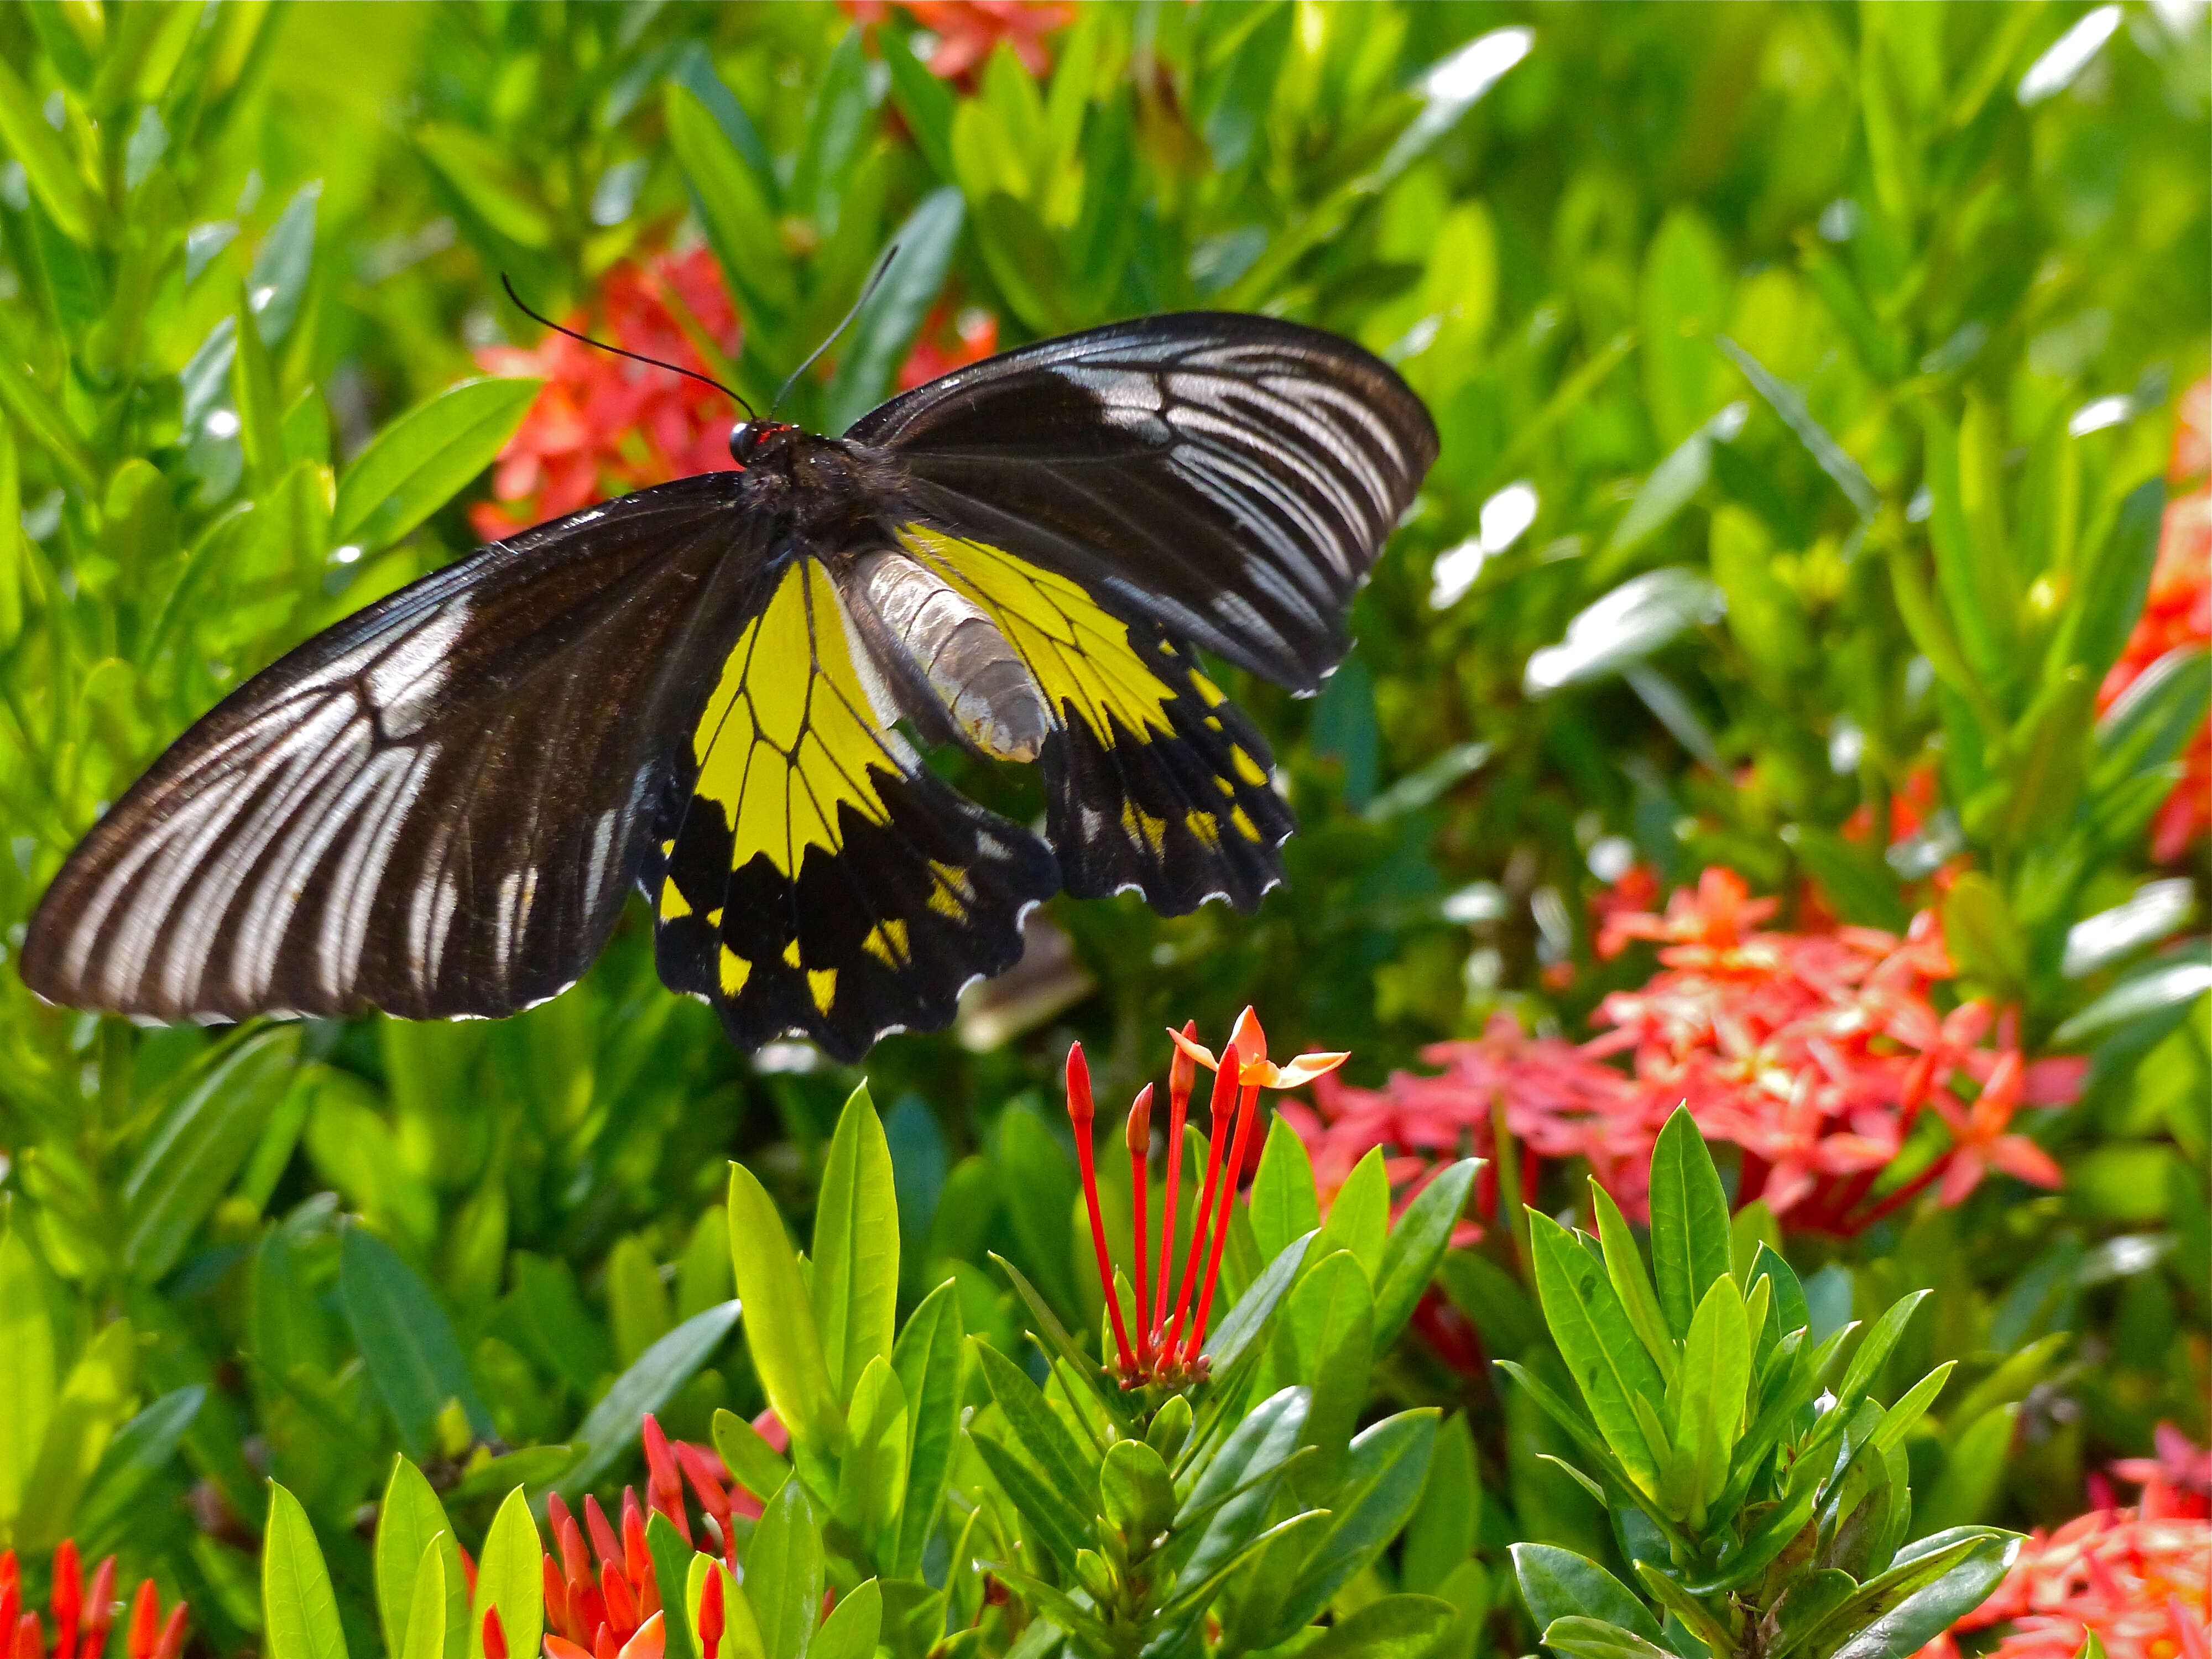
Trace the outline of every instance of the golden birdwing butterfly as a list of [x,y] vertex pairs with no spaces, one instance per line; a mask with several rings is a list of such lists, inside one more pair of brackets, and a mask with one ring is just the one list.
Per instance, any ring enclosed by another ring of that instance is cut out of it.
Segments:
[[[163,1021],[381,1010],[410,1018],[507,1015],[558,994],[601,950],[634,884],[654,908],[658,970],[671,987],[708,1000],[744,1048],[793,1030],[850,1060],[889,1030],[943,1027],[964,983],[1012,965],[1025,909],[1060,888],[1082,897],[1132,890],[1167,915],[1218,896],[1247,910],[1281,877],[1279,847],[1292,828],[1263,738],[1202,670],[1200,650],[1303,693],[1342,656],[1348,604],[1437,453],[1423,404],[1388,365],[1334,335],[1255,315],[1194,313],[1141,319],[1033,344],[966,367],[878,407],[836,439],[755,421],[732,433],[739,470],[681,479],[589,508],[480,550],[362,610],[255,676],[185,732],[100,820],[64,865],[34,915],[20,959],[26,982],[53,1002]],[[969,802],[930,770],[902,731],[1044,769],[1044,837]]]

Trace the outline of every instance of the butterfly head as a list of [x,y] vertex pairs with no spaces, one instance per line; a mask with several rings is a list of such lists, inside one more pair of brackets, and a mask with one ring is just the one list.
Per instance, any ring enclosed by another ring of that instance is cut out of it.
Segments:
[[755,465],[764,451],[787,434],[793,434],[799,429],[789,423],[769,420],[747,420],[734,426],[729,437],[729,449],[733,460],[742,468]]

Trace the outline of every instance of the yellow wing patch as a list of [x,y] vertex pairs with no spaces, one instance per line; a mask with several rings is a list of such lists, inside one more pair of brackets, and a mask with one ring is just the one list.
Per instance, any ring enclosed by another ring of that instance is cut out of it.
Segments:
[[839,600],[829,575],[816,561],[801,560],[784,576],[763,611],[741,635],[694,734],[697,794],[721,807],[732,834],[732,868],[763,854],[781,874],[794,878],[810,846],[834,855],[842,848],[838,808],[848,805],[871,823],[889,822],[881,792],[895,763],[870,721],[868,703],[852,660]]
[[1099,607],[1079,584],[1021,561],[994,548],[910,524],[899,533],[906,550],[986,611],[1022,657],[1054,708],[1080,720],[1109,747],[1120,739],[1147,742],[1172,736],[1173,727],[1166,710],[1176,691],[1152,672],[1130,643],[1127,626]]

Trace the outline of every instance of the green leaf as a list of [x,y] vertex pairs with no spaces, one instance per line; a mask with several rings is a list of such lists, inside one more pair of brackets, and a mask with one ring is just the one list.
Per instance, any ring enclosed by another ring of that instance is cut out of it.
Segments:
[[1668,1330],[1656,1299],[1648,1270],[1626,1219],[1612,1198],[1593,1176],[1589,1183],[1597,1221],[1607,1276],[1634,1330],[1668,1389],[1674,1388],[1679,1364],[1679,1344]]
[[1889,1407],[1869,1443],[1884,1452],[1899,1444],[1905,1434],[1918,1424],[1942,1390],[1957,1362],[1947,1360],[1929,1373]]
[[732,1300],[694,1316],[659,1340],[620,1375],[569,1437],[570,1444],[584,1449],[580,1458],[561,1479],[556,1490],[572,1500],[587,1489],[604,1470],[634,1445],[642,1415],[661,1410],[713,1356],[739,1318],[740,1301]]
[[36,1262],[23,1239],[12,1230],[0,1233],[0,1528],[18,1516],[52,1412],[56,1386],[56,1358],[53,1334]]
[[1404,1525],[1421,1498],[1436,1438],[1439,1414],[1432,1407],[1399,1413],[1363,1431],[1351,1443],[1340,1486],[1330,1495],[1332,1521],[1323,1538],[1312,1547],[1305,1569],[1276,1611],[1275,1640],[1279,1642],[1316,1617],[1348,1582],[1376,1559]]
[[1730,1235],[1726,1199],[1711,1156],[1686,1107],[1678,1107],[1663,1127],[1653,1151],[1650,1176],[1651,1248],[1659,1300],[1671,1333],[1679,1339],[1686,1336],[1695,1312],[1711,1284],[1729,1269]]
[[1036,1474],[1013,1449],[988,1431],[970,1431],[970,1443],[1021,1520],[1023,1537],[1038,1546],[1061,1575],[1070,1573],[1088,1535],[1086,1519],[1059,1489]]
[[1875,852],[1812,824],[1795,823],[1784,827],[1781,836],[1830,905],[1844,921],[1902,934],[1911,918],[1895,873]]
[[1807,1633],[1802,1646],[1808,1659],[1905,1659],[1982,1602],[2007,1572],[2014,1535],[1985,1528],[1965,1528],[1919,1540],[1899,1553],[1897,1564],[1868,1582]]
[[1388,1233],[1374,1276],[1375,1348],[1379,1352],[1393,1344],[1431,1282],[1461,1218],[1482,1160],[1468,1158],[1456,1161],[1437,1174],[1407,1206]]
[[467,1591],[455,1538],[444,1509],[425,1475],[403,1455],[396,1457],[379,1510],[374,1553],[376,1598],[387,1653],[397,1653],[414,1640],[425,1563],[434,1557],[441,1563],[438,1581],[442,1605],[437,1659],[465,1659],[468,1619]]
[[1876,1321],[1856,1351],[1843,1380],[1835,1389],[1838,1404],[1829,1414],[1843,1420],[1863,1400],[1919,1305],[1933,1292],[1923,1289],[1899,1298]]
[[1383,1596],[1331,1625],[1319,1638],[1298,1650],[1299,1659],[1418,1659],[1430,1651],[1455,1614],[1451,1603],[1427,1595],[1399,1594]]
[[[897,256],[855,320],[839,354],[825,399],[824,430],[840,433],[882,400],[890,387],[893,373],[908,351],[929,310],[942,292],[964,221],[966,205],[957,186],[947,184],[924,197],[890,238]],[[895,61],[902,49],[892,44],[884,48],[885,61]]]
[[349,1224],[342,1232],[337,1299],[378,1396],[392,1416],[407,1453],[418,1458],[428,1453],[433,1422],[449,1401],[459,1400],[475,1432],[487,1438],[493,1433],[490,1416],[476,1392],[448,1316],[422,1280],[386,1242],[359,1224]]
[[950,88],[915,56],[908,40],[887,33],[879,41],[883,59],[890,72],[890,95],[933,172],[939,179],[951,180],[956,177],[951,143],[956,100]]
[[725,1621],[724,1635],[714,1650],[704,1655],[702,1659],[764,1659],[764,1650],[751,1607],[726,1565],[704,1552],[692,1554],[688,1572],[685,1602],[694,1632],[698,1631],[698,1615],[708,1577],[711,1573],[720,1578]]
[[1663,1640],[1659,1622],[1652,1617],[1642,1601],[1599,1564],[1565,1548],[1546,1544],[1524,1542],[1513,1544],[1510,1550],[1521,1593],[1533,1619],[1540,1629],[1563,1618],[1581,1617],[1610,1622],[1655,1643]]
[[2164,483],[2154,477],[2127,495],[2105,541],[2080,576],[2069,616],[2057,643],[2063,652],[2062,661],[2081,668],[2089,684],[2099,685],[2118,657],[2140,616],[2158,555],[2166,499]]
[[528,1656],[538,1653],[544,1629],[542,1542],[522,1487],[512,1490],[495,1514],[479,1558],[467,1632],[467,1659],[484,1659],[483,1629],[486,1613],[495,1607],[510,1656]]
[[2135,1022],[2196,1000],[2212,987],[2212,945],[2195,940],[2130,969],[2112,988],[2060,1026],[2053,1036],[2054,1043],[2076,1047]]
[[1175,1516],[1174,1483],[1166,1464],[1158,1453],[1141,1441],[1119,1440],[1109,1446],[1101,1463],[1098,1481],[1100,1513],[1127,1539],[1133,1551],[1141,1551],[1168,1528]]
[[1440,1424],[1426,1482],[1417,1506],[1406,1528],[1401,1575],[1402,1587],[1421,1594],[1441,1593],[1439,1589],[1473,1552],[1480,1530],[1483,1499],[1473,1437],[1465,1415],[1455,1412]]
[[865,1082],[848,1098],[837,1122],[819,1191],[812,1237],[811,1300],[830,1388],[840,1407],[849,1404],[860,1376],[872,1361],[889,1359],[895,1330],[900,1242],[892,1167],[886,1140]]
[[94,204],[82,178],[70,158],[59,135],[45,120],[39,100],[7,62],[0,59],[0,141],[22,167],[35,199],[66,237],[81,245],[89,245],[94,236]]
[[1340,1250],[1317,1261],[1292,1290],[1283,1314],[1277,1352],[1289,1359],[1291,1379],[1305,1384],[1313,1391],[1300,1443],[1318,1448],[1321,1455],[1300,1476],[1298,1491],[1316,1501],[1334,1485],[1360,1408],[1366,1401],[1369,1366],[1374,1352],[1374,1306],[1366,1273],[1349,1251]]
[[878,1580],[870,1577],[842,1596],[815,1636],[811,1649],[812,1659],[869,1659],[876,1652],[882,1626],[883,1596]]
[[715,1448],[738,1483],[762,1502],[775,1495],[791,1477],[790,1466],[747,1420],[724,1408],[717,1408],[712,1421],[712,1437]]
[[506,149],[487,137],[457,125],[430,123],[416,127],[413,136],[428,161],[490,230],[526,250],[544,251],[554,245],[554,225],[530,180],[514,163]]
[[1540,1638],[1543,1644],[1571,1659],[1680,1659],[1670,1650],[1658,1646],[1639,1635],[1608,1622],[1576,1616],[1556,1620],[1544,1628]]
[[188,1074],[189,1080],[147,1136],[123,1184],[125,1263],[143,1284],[161,1279],[176,1265],[193,1232],[218,1201],[252,1150],[270,1114],[291,1082],[300,1046],[297,1027],[264,1028],[215,1050],[211,1059]]
[[[1955,1411],[1945,1427],[1942,1470],[1930,1489],[1915,1493],[1914,1528],[1930,1533],[1978,1522],[1996,1507],[2021,1406],[2008,1402],[1971,1418]],[[1955,1431],[1952,1425],[1964,1421],[1964,1431]]]
[[1327,1218],[1307,1257],[1316,1263],[1338,1250],[1350,1249],[1373,1282],[1378,1281],[1388,1238],[1390,1198],[1388,1177],[1381,1149],[1377,1146],[1362,1157],[1332,1201]]
[[2018,680],[2017,641],[2019,599],[2001,526],[1991,529],[1995,436],[1990,429],[1995,417],[1979,399],[1970,399],[1961,426],[1954,428],[1932,404],[1925,409],[1927,486],[1933,503],[1929,526],[1939,591],[1968,670],[1979,685],[1997,695]]
[[55,1395],[38,1454],[23,1487],[23,1499],[12,1541],[19,1550],[41,1553],[60,1540],[71,1523],[79,1498],[88,1487],[115,1432],[129,1415],[137,1362],[137,1337],[129,1321],[118,1319],[102,1327],[80,1355]]
[[1793,1582],[1774,1607],[1775,1641],[1768,1651],[1769,1659],[1783,1659],[1837,1607],[1857,1590],[1857,1583],[1848,1574],[1833,1569],[1823,1569]]
[[769,1402],[792,1435],[794,1444],[827,1460],[843,1435],[842,1415],[826,1367],[812,1309],[779,1211],[757,1178],[744,1165],[732,1163],[727,1209],[734,1277],[743,1308],[747,1345]]
[[207,1387],[195,1383],[172,1389],[126,1423],[106,1447],[71,1523],[71,1533],[87,1559],[103,1554],[103,1545],[124,1543],[138,1530],[144,1503],[157,1477],[167,1467],[206,1401]]
[[909,1427],[908,1402],[902,1385],[887,1357],[878,1355],[868,1361],[849,1404],[848,1443],[840,1466],[833,1512],[837,1520],[872,1547],[880,1545],[885,1552],[896,1538],[886,1535],[896,1528],[905,1488]]
[[1702,1527],[1705,1506],[1726,1485],[1733,1450],[1743,1425],[1746,1394],[1751,1377],[1751,1339],[1745,1309],[1732,1275],[1725,1274],[1711,1285],[1699,1305],[1684,1345],[1673,1439],[1680,1455],[1691,1463],[1695,1476],[1688,1516],[1693,1527]]
[[936,1517],[957,1444],[963,1360],[963,1334],[957,1285],[948,1279],[930,1293],[908,1318],[893,1348],[892,1363],[908,1403],[912,1434],[897,1543],[887,1565],[895,1577],[908,1578],[918,1575],[922,1552]]
[[1298,1282],[1304,1262],[1310,1256],[1314,1234],[1310,1233],[1291,1240],[1237,1299],[1210,1334],[1204,1350],[1217,1379],[1224,1376],[1249,1351],[1284,1297]]
[[1730,294],[1726,257],[1711,227],[1692,210],[1677,207],[1661,224],[1646,254],[1640,299],[1645,404],[1662,444],[1680,445],[1701,426],[1725,398],[1726,367],[1713,348],[1711,334],[1727,318]]
[[1633,1565],[1650,1597],[1685,1627],[1693,1639],[1704,1643],[1716,1659],[1725,1659],[1735,1648],[1724,1626],[1703,1604],[1686,1590],[1674,1577],[1649,1560],[1638,1559]]
[[745,1557],[744,1594],[757,1618],[766,1659],[802,1659],[808,1653],[820,1616],[825,1571],[817,1516],[800,1481],[793,1478],[764,1507]]
[[1260,1255],[1271,1261],[1292,1240],[1319,1227],[1321,1218],[1311,1164],[1302,1139],[1280,1115],[1272,1117],[1261,1158],[1249,1194],[1248,1208]]
[[651,1249],[635,1234],[618,1238],[607,1255],[605,1271],[607,1303],[616,1356],[624,1367],[632,1364],[672,1328],[673,1321],[665,1284]]
[[445,1659],[447,1653],[448,1598],[447,1592],[447,1563],[442,1543],[449,1543],[451,1534],[441,1534],[424,1547],[413,1575],[404,1624],[397,1644],[388,1641],[387,1652],[404,1659]]
[[96,465],[67,416],[23,370],[12,350],[0,351],[0,401],[47,453],[64,474],[64,483],[89,500],[97,491]]
[[668,137],[684,176],[702,228],[734,286],[744,313],[778,327],[796,309],[799,297],[795,273],[782,251],[775,213],[759,179],[695,92],[671,83],[664,95]]
[[283,415],[275,373],[265,342],[252,321],[252,313],[246,289],[240,287],[235,316],[234,348],[231,368],[231,391],[240,422],[239,434],[248,476],[257,489],[265,492],[285,465]]
[[[1539,1212],[1529,1211],[1530,1238],[1539,1296],[1551,1333],[1604,1441],[1638,1485],[1651,1491],[1658,1468],[1629,1402],[1635,1396],[1653,1402],[1664,1397],[1665,1384],[1635,1334],[1628,1316],[1598,1265],[1565,1228]],[[1655,1182],[1653,1206],[1656,1224],[1660,1203]]]
[[268,1659],[345,1659],[346,1649],[330,1577],[311,1525],[296,1498],[282,1485],[271,1481],[269,1514],[262,1544],[263,1650]]
[[259,246],[247,279],[247,301],[259,338],[272,349],[284,340],[300,308],[313,263],[317,210],[323,185],[319,179],[301,184]]
[[1189,1528],[1211,1511],[1191,1556],[1179,1574],[1177,1583],[1187,1590],[1242,1551],[1264,1525],[1274,1485],[1265,1478],[1280,1468],[1297,1449],[1310,1397],[1307,1389],[1283,1389],[1259,1404],[1239,1422],[1193,1484],[1176,1519],[1178,1530]]
[[445,504],[489,465],[526,416],[543,382],[529,379],[480,379],[463,381],[415,406],[383,428],[346,469],[339,484],[329,534],[334,543],[373,553],[398,541]]
[[690,1568],[696,1553],[665,1515],[655,1510],[647,1521],[647,1542],[653,1569],[654,1583],[664,1614],[663,1643],[665,1659],[698,1659],[696,1622],[680,1614],[690,1611],[687,1598]]
[[1010,1429],[1054,1489],[1066,1493],[1086,1493],[1093,1488],[1097,1472],[1089,1457],[1028,1375],[990,1344],[976,1340],[970,1345]]

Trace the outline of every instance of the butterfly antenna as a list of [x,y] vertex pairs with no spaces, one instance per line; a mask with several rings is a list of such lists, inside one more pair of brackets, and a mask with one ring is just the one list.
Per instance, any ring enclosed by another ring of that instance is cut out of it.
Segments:
[[841,322],[791,374],[777,393],[771,407],[771,416],[794,385],[851,325],[868,302],[890,267],[899,250],[894,243],[882,255],[859,297]]
[[739,393],[711,377],[668,362],[624,349],[567,327],[538,312],[521,300],[509,277],[503,272],[500,279],[509,299],[526,315],[554,331],[603,351],[665,369],[709,386],[724,393],[745,411],[748,419],[758,419],[748,400]]

